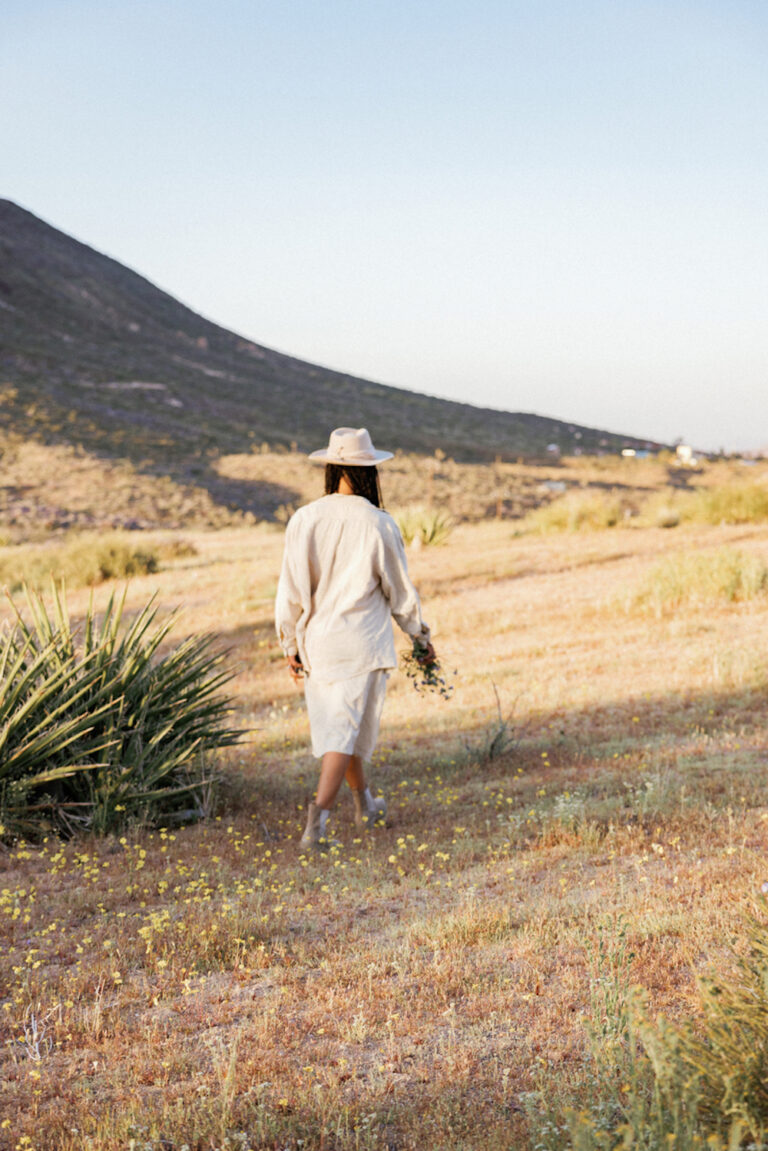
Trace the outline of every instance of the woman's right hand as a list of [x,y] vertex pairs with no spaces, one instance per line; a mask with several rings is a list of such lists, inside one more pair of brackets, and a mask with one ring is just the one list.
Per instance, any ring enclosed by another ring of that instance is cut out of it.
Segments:
[[298,655],[294,654],[287,657],[289,672],[294,683],[299,684],[304,674],[303,665]]
[[429,664],[437,662],[436,650],[430,641],[424,646],[420,646],[414,649],[414,654],[419,664]]

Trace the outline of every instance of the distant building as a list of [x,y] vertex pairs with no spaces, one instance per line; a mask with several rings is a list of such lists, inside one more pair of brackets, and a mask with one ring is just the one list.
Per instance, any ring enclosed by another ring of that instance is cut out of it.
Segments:
[[676,448],[676,453],[677,461],[680,466],[691,467],[696,466],[698,461],[694,454],[694,451],[690,444],[679,443]]

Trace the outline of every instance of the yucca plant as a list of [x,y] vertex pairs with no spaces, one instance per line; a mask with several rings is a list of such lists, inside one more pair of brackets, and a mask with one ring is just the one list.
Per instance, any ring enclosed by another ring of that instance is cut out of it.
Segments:
[[[92,659],[62,659],[53,642],[36,649],[28,640],[17,644],[15,635],[6,635],[0,655],[0,812],[3,824],[18,823],[24,830],[36,823],[34,797],[79,771],[94,770],[98,765],[98,754],[103,748],[98,727],[109,705],[93,701],[97,679]],[[76,762],[84,756],[86,762]]]
[[212,636],[191,637],[162,656],[159,651],[174,624],[174,615],[159,625],[154,598],[124,627],[125,594],[111,597],[100,621],[90,603],[80,634],[71,625],[63,593],[55,587],[50,610],[36,592],[26,589],[27,619],[12,602],[17,624],[0,640],[0,817],[7,829],[28,835],[43,828],[67,833],[79,828],[100,832],[114,830],[129,821],[178,821],[205,813],[213,777],[207,752],[236,742],[240,733],[227,726],[231,703],[220,692],[232,674],[224,665],[225,654],[215,649]]
[[435,510],[422,507],[411,507],[396,513],[394,518],[399,526],[405,545],[415,544],[419,546],[440,545],[446,542],[453,529],[453,520],[446,512],[440,509]]

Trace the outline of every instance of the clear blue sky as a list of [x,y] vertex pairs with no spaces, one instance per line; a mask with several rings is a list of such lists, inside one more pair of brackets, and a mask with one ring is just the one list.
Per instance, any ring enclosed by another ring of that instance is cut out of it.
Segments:
[[504,409],[532,411],[655,439],[686,438],[703,448],[768,445],[768,6],[760,0],[571,0],[219,0],[4,0],[0,37],[0,149],[4,195],[139,271],[201,313],[266,345],[382,382]]

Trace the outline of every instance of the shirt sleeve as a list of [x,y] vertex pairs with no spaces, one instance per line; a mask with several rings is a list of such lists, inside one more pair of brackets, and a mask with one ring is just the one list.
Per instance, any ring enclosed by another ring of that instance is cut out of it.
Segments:
[[395,522],[389,519],[382,533],[382,546],[379,576],[383,592],[389,602],[391,613],[401,630],[411,637],[421,639],[426,645],[430,640],[430,630],[422,618],[419,596],[408,574],[406,555],[401,533]]
[[279,641],[286,656],[298,654],[298,645],[296,637],[296,627],[302,611],[301,599],[294,571],[295,547],[295,531],[289,522],[287,531],[281,571],[278,584],[275,606],[275,624]]

